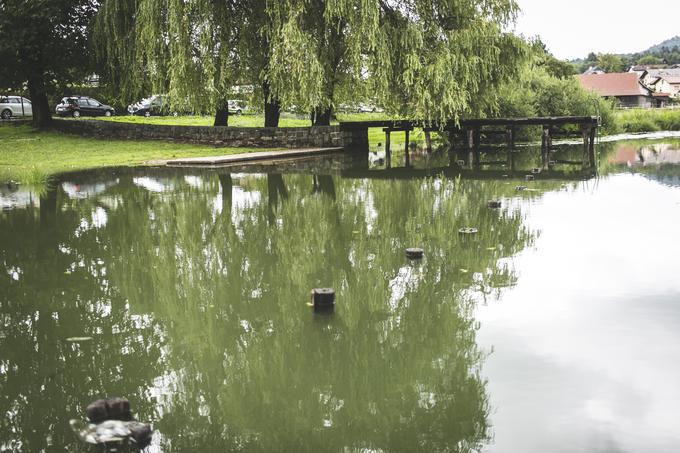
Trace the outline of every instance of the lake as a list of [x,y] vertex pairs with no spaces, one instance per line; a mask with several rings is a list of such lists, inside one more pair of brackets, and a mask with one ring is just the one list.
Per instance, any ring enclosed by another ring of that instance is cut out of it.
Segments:
[[[212,169],[141,168],[100,170],[61,176],[41,191],[2,183],[0,194],[0,452],[88,452],[69,427],[69,419],[84,418],[84,406],[99,397],[127,396],[138,420],[152,422],[155,432],[150,452],[276,451],[345,452],[674,452],[680,443],[680,140],[668,139],[600,144],[597,169],[581,167],[580,147],[565,146],[554,156],[558,164],[540,171],[540,151],[532,148],[497,158],[490,156],[481,168],[470,168],[450,152],[395,154],[389,163],[378,148],[368,155],[299,160],[286,165]],[[317,313],[309,305],[312,288],[334,287],[337,300],[334,312]],[[406,259],[407,247],[424,248],[423,260]],[[502,201],[500,210],[487,206],[492,199]],[[466,227],[477,229],[477,234],[459,234]]]

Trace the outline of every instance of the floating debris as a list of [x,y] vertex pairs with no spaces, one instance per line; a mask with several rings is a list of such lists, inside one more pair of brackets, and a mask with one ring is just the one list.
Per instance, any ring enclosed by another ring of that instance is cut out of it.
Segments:
[[526,181],[533,181],[535,180],[535,176],[533,175],[526,175],[525,178]]
[[460,268],[462,269],[458,270],[462,273],[466,274],[469,273],[469,270],[465,269]]
[[492,200],[487,203],[487,206],[492,209],[500,209],[502,206],[502,202],[498,200]]
[[410,248],[406,249],[406,254],[407,258],[414,260],[418,259],[422,259],[424,255],[424,250],[421,248]]
[[518,186],[514,189],[517,191],[523,191],[527,190],[527,187],[525,186]]
[[65,341],[75,343],[91,341],[93,340],[93,337],[70,337],[65,339],[67,340]]
[[460,234],[465,235],[473,235],[478,233],[478,229],[476,228],[468,227],[466,228],[461,228],[458,230]]

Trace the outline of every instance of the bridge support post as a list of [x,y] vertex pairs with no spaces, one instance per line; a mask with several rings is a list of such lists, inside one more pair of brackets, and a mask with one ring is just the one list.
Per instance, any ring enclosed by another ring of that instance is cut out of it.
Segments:
[[480,161],[479,150],[480,130],[477,126],[474,128],[466,128],[466,139],[469,156],[469,162],[470,168],[479,165]]
[[407,159],[408,161],[409,145],[409,138],[410,130],[409,128],[405,128],[404,132],[405,134],[405,154],[407,155]]
[[583,163],[583,168],[594,167],[595,163],[595,147],[596,127],[590,125],[586,125],[582,127],[583,145],[583,155],[582,159]]
[[597,126],[591,126],[589,136],[589,147],[588,156],[590,161],[590,165],[593,169],[596,165],[595,150],[595,142],[597,131]]
[[514,127],[510,126],[508,126],[506,130],[506,144],[509,150],[513,150],[515,146],[515,132]]
[[427,152],[430,153],[432,152],[432,147],[430,131],[429,129],[425,128],[424,131],[425,140]]
[[551,129],[549,125],[543,125],[542,142],[542,160],[543,168],[547,170],[549,167],[550,157],[550,153],[552,146]]

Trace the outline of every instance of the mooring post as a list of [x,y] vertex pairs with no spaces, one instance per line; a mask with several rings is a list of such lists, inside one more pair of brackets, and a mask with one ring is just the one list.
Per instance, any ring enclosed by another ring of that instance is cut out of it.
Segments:
[[424,133],[426,145],[427,152],[430,153],[432,152],[432,148],[431,139],[430,130],[426,128],[424,128]]
[[384,130],[385,134],[385,148],[387,153],[389,154],[390,152],[390,144],[391,132],[389,128],[385,128]]

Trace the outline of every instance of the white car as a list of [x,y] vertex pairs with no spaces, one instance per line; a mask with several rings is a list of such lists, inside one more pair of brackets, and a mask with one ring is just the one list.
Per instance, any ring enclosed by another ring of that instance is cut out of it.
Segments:
[[13,117],[32,117],[32,104],[30,100],[19,96],[0,96],[0,118],[7,120]]
[[247,110],[247,107],[243,100],[228,100],[227,102],[228,106],[228,110],[229,114],[241,115],[245,111]]
[[356,108],[357,113],[383,113],[384,111],[385,110],[372,104],[359,103]]

